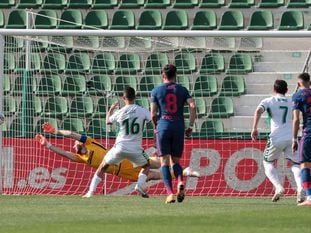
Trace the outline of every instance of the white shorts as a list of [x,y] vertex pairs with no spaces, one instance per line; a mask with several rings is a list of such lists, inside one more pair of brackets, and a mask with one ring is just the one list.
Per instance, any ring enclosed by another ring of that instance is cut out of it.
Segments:
[[285,159],[290,160],[295,163],[299,163],[299,158],[298,149],[297,151],[293,153],[292,150],[291,145],[292,147],[292,141],[290,140],[285,140],[281,142],[275,143],[269,138],[265,149],[264,152],[264,160],[268,162],[272,162],[272,161],[276,160],[282,156],[286,157],[285,158]]
[[138,153],[132,153],[126,152],[116,145],[113,146],[104,157],[104,159],[105,163],[110,165],[115,164],[113,165],[118,165],[122,160],[127,159],[132,163],[134,167],[143,166],[147,164],[149,159],[148,155],[142,150],[138,151],[136,152]]

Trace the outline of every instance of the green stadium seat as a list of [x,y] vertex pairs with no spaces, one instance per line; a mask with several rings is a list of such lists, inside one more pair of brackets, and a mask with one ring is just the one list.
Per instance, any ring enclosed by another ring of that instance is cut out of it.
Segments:
[[85,24],[83,27],[83,28],[88,29],[107,29],[108,27],[108,18],[107,14],[105,10],[90,10],[85,17]]
[[144,6],[144,0],[129,0],[123,1],[125,0],[121,1],[120,0],[119,7],[120,9],[125,8],[139,8],[143,6]]
[[43,110],[42,106],[42,102],[40,97],[36,96],[34,96],[33,99],[33,104],[34,116],[39,116],[41,115]]
[[92,73],[110,74],[113,73],[116,67],[115,58],[113,54],[111,53],[98,53],[100,54],[96,54],[93,60],[92,67],[91,66]]
[[95,118],[105,118],[106,116],[106,114],[110,107],[113,103],[120,103],[118,98],[116,97],[112,97],[108,98],[106,97],[102,97],[98,99],[96,103],[95,101],[95,111],[93,113],[92,117]]
[[10,12],[9,10],[8,20],[6,26],[6,28],[11,29],[25,29],[27,28],[26,15],[26,11],[24,10],[11,10]]
[[80,29],[82,28],[83,20],[82,12],[80,10],[76,9],[67,9],[61,13],[58,29]]
[[229,62],[228,69],[225,71],[228,73],[248,73],[253,71],[252,59],[250,55],[245,53],[236,53],[232,55]]
[[217,94],[217,80],[215,76],[198,76],[195,81],[193,91],[193,95],[196,97],[205,97],[212,96]]
[[287,4],[287,8],[307,8],[311,5],[311,1],[309,0],[289,0]]
[[141,49],[145,51],[147,48],[147,50],[151,50],[152,49],[154,40],[150,37],[131,37],[128,42],[128,48],[132,48],[133,50],[138,49],[136,50],[141,50]]
[[42,4],[42,9],[64,9],[67,5],[67,0],[44,0]]
[[214,73],[212,74],[224,72],[225,71],[225,67],[224,58],[222,54],[217,52],[215,53],[210,52],[203,57],[200,69],[200,74],[209,74]]
[[217,22],[216,13],[212,10],[204,10],[202,11],[197,11],[195,15],[193,20],[193,24],[191,28],[193,30],[209,30],[216,29],[217,27]]
[[66,58],[64,54],[58,53],[48,53],[44,58],[43,62],[43,66],[41,71],[44,73],[52,73],[54,74],[63,73],[66,67]]
[[147,109],[150,109],[150,103],[148,99],[148,98],[141,97],[140,99],[139,97],[135,99],[135,104],[136,104]]
[[66,69],[65,72],[67,74],[76,74],[87,73],[90,71],[91,67],[91,62],[88,53],[84,53],[80,52],[82,53],[74,53],[69,56]]
[[[41,58],[40,53],[31,53],[30,56],[30,69],[29,67],[28,71],[32,71],[37,72],[41,70]],[[20,55],[18,65],[16,71],[20,72],[24,72],[26,69],[26,54]]]
[[108,48],[109,50],[114,49],[123,49],[127,46],[126,45],[125,37],[104,37],[102,40],[102,47],[104,48]]
[[244,17],[242,11],[238,10],[228,10],[223,13],[221,17],[221,21],[219,26],[218,29],[221,30],[236,30],[243,29],[244,27]]
[[26,8],[31,9],[29,8],[33,9],[41,7],[43,0],[19,0],[19,3],[16,4],[17,8],[21,8],[24,9]]
[[48,75],[42,77],[39,82],[36,91],[36,95],[41,96],[49,96],[58,95],[61,93],[62,89],[62,84],[61,79],[59,75]]
[[255,1],[253,0],[231,0],[231,1],[228,6],[230,7],[228,8],[249,8],[255,4]]
[[137,81],[135,76],[117,76],[115,82],[114,90],[118,96],[122,96],[123,94],[124,89],[126,86],[130,86],[130,87],[134,88],[135,92],[137,89]]
[[94,9],[109,9],[113,8],[117,6],[119,1],[117,0],[94,0],[92,7]]
[[24,44],[24,40],[22,38],[10,36],[5,36],[5,45],[4,49],[7,51],[12,52],[12,50],[17,51],[23,50],[25,46]]
[[220,93],[220,96],[238,96],[242,95],[246,93],[246,90],[244,78],[243,76],[226,76],[223,81]]
[[72,75],[64,77],[63,86],[62,90],[61,95],[65,96],[69,96],[82,95],[86,92],[86,84],[85,77],[82,75]]
[[10,73],[15,72],[16,68],[16,61],[15,57],[13,53],[5,53],[4,56],[4,62],[3,60],[4,64],[3,65],[4,73]]
[[132,10],[118,10],[113,13],[111,25],[110,24],[110,29],[119,29],[117,30],[125,29],[129,30],[130,29],[135,29],[135,16]]
[[144,96],[150,96],[150,94],[153,88],[161,84],[162,83],[161,76],[159,75],[157,76],[142,76],[140,81],[139,84],[139,93]]
[[257,11],[254,11],[251,16],[250,23],[248,29],[249,30],[266,30],[273,29],[274,25],[274,21],[272,12],[269,10],[261,10]]
[[6,95],[10,94],[11,90],[11,80],[9,75],[8,74],[4,74],[3,77],[3,94]]
[[140,58],[138,54],[133,54],[127,53],[129,54],[121,54],[117,63],[117,66],[115,70],[115,74],[135,74],[141,70]]
[[195,56],[191,53],[179,53],[181,54],[177,54],[174,59],[174,64],[175,64],[179,74],[187,74],[192,73],[196,71],[196,63]]
[[[100,45],[100,37],[96,36],[75,36],[74,39],[73,43],[75,48],[77,48],[78,49],[74,49],[74,52],[79,52],[85,51],[83,52],[88,52],[90,51],[89,48],[95,49],[99,49]],[[85,48],[86,44],[88,49]]]
[[168,65],[168,59],[167,54],[163,53],[152,53],[154,54],[150,54],[147,58],[146,64],[144,69],[144,73],[147,74],[161,74],[163,68],[167,63]]
[[105,119],[99,118],[92,118],[89,123],[86,132],[88,136],[95,138],[99,138],[106,137],[106,135],[109,131],[109,129],[107,127]]
[[69,0],[68,3],[68,8],[74,8],[87,9],[91,7],[92,5],[92,0]]
[[49,43],[48,38],[48,36],[38,36],[34,38],[36,39],[32,41],[31,40],[31,44],[32,52],[44,52],[48,50]]
[[261,8],[277,8],[284,5],[284,0],[262,0],[260,1],[258,6]]
[[30,90],[23,90],[25,85],[24,82],[28,81],[24,79],[27,78],[22,75],[20,75],[16,77],[14,81],[14,86],[12,92],[13,95],[16,96],[21,96],[23,93],[23,91],[29,91],[33,93],[35,93],[37,88],[37,84],[36,82],[37,80],[31,77],[27,77],[31,80],[32,83],[31,84]]
[[138,24],[136,28],[140,30],[148,30],[161,29],[162,27],[162,19],[161,12],[158,10],[144,10],[146,11],[142,11],[140,15]]
[[0,3],[0,8],[10,8],[14,6],[15,4],[15,0],[2,0]]
[[189,90],[190,90],[190,83],[189,76],[181,75],[177,75],[176,80],[177,83],[183,86]]
[[41,116],[46,117],[54,117],[61,118],[65,116],[68,112],[68,102],[66,98],[67,97],[59,96],[50,96],[52,97],[48,97],[45,103],[44,110],[41,115]]
[[246,51],[255,52],[260,50],[263,46],[263,39],[260,37],[241,37],[240,41],[239,50],[240,51]]
[[212,100],[211,105],[210,111],[208,115],[209,118],[229,118],[229,117],[234,115],[233,102],[232,98],[230,97],[217,97]]
[[57,14],[55,10],[42,10],[38,12],[35,18],[35,22],[34,27],[36,29],[53,29],[57,28],[57,18],[58,18]]
[[170,0],[146,0],[146,2],[144,8],[165,8],[169,6],[170,6],[171,2],[170,4]]
[[173,5],[174,8],[188,8],[186,9],[192,8],[196,6],[198,6],[199,2],[198,0],[174,0]]
[[17,107],[16,98],[15,100],[14,96],[8,95],[10,96],[4,96],[3,99],[3,114],[7,117],[12,116],[17,113]]
[[91,97],[89,96],[77,96],[72,99],[67,116],[72,117],[84,118],[91,117],[94,111],[93,101]]
[[216,136],[214,135],[218,133],[222,133],[224,132],[224,128],[222,120],[218,119],[212,120],[208,119],[208,120],[202,122],[202,123],[200,131],[200,135],[201,137],[205,137]]
[[186,10],[170,10],[166,15],[165,22],[163,26],[163,29],[166,30],[183,30],[189,28],[188,17]]
[[0,10],[0,28],[3,28],[5,25],[5,21],[4,14],[2,10]]
[[[206,116],[207,116],[206,106],[207,106],[205,99],[201,97],[193,97],[193,99],[196,104],[196,113],[198,118],[200,118]],[[190,114],[189,110],[189,106],[186,104],[184,107],[184,116],[188,117]]]
[[74,37],[72,36],[54,36],[50,37],[50,42],[48,46],[48,50],[50,51],[62,53],[69,53],[72,51],[74,42]]
[[35,134],[49,135],[48,136],[50,137],[57,136],[49,133],[45,133],[42,128],[42,125],[47,122],[48,122],[54,126],[56,128],[60,128],[58,127],[58,123],[57,119],[53,118],[45,117],[43,117],[38,120],[37,121],[35,124],[34,128]]
[[60,128],[65,130],[69,130],[73,132],[84,133],[85,131],[83,120],[80,118],[66,118],[62,120],[60,124]]
[[91,77],[89,81],[91,84],[89,88],[87,89],[87,93],[91,95],[97,96],[106,95],[106,94],[111,92],[112,90],[112,84],[111,79],[109,75],[95,75]]
[[225,5],[225,0],[202,0],[200,4],[199,5],[200,8],[219,8]]
[[302,11],[298,10],[293,10],[289,11],[284,11],[281,16],[281,21],[278,30],[300,30],[304,29],[304,15]]

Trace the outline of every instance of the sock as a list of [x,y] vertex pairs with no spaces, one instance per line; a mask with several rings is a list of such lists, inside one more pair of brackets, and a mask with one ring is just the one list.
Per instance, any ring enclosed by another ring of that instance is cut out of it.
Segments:
[[282,185],[280,183],[278,175],[277,170],[274,166],[272,162],[263,161],[263,165],[265,170],[265,173],[267,177],[276,189],[278,189],[282,187]]
[[147,177],[144,173],[140,173],[138,177],[138,179],[137,184],[142,187],[145,185],[147,178]]
[[297,188],[297,192],[301,192],[303,189],[302,183],[301,172],[300,166],[296,164],[295,164],[291,166],[291,170],[294,176],[294,177],[296,184]]
[[94,193],[96,190],[96,188],[101,181],[102,179],[95,173],[91,181],[90,187],[89,188],[89,192],[90,192]]
[[173,165],[173,168],[172,166],[174,173],[176,179],[177,177],[178,182],[184,181],[183,180],[183,170],[180,164],[178,163],[177,163]]
[[170,171],[170,167],[167,165],[162,166],[161,168],[163,179],[164,184],[168,195],[173,194],[172,183],[172,179]]
[[301,170],[301,174],[303,185],[303,187],[306,193],[307,200],[311,200],[311,182],[310,169],[308,168],[304,168]]

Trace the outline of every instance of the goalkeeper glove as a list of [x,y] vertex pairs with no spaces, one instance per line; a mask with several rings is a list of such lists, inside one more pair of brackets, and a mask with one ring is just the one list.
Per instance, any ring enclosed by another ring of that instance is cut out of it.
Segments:
[[192,127],[188,127],[185,132],[186,137],[191,137],[192,133]]
[[53,127],[53,125],[48,122],[47,122],[43,124],[42,127],[44,131],[45,132],[55,134],[59,133],[58,132],[58,130]]
[[53,145],[47,141],[47,139],[42,135],[38,134],[35,136],[35,140],[41,144],[42,146],[46,146],[48,149]]

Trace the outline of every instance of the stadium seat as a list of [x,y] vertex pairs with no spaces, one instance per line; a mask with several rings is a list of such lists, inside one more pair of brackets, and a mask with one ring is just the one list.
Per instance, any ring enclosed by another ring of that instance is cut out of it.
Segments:
[[90,58],[88,54],[89,53],[84,53],[80,52],[82,53],[74,53],[69,56],[65,73],[68,74],[88,73],[90,71],[91,65]]
[[163,53],[152,53],[154,54],[150,54],[147,58],[146,64],[144,69],[144,73],[147,74],[161,74],[164,65],[168,64],[168,59],[167,54]]
[[38,12],[35,18],[35,22],[34,27],[36,29],[53,29],[57,28],[57,20],[58,18],[57,14],[55,10],[42,10]]
[[[194,97],[193,99],[196,104],[196,113],[198,118],[200,118],[206,116],[207,116],[206,105],[207,105],[205,99],[201,97]],[[189,108],[190,107],[186,104],[184,107],[184,116],[186,116],[186,117],[190,115]]]
[[43,111],[41,98],[37,96],[34,96],[33,99],[33,106],[34,116],[40,116],[42,112]]
[[118,10],[113,13],[110,29],[119,29],[117,30],[125,29],[129,30],[130,29],[134,29],[135,27],[135,16],[132,10]]
[[27,14],[25,10],[11,10],[10,12],[9,10],[8,20],[6,26],[6,28],[11,29],[26,29],[27,25],[26,18],[26,14]]
[[84,52],[89,52],[91,47],[93,50],[99,49],[100,45],[100,37],[96,36],[75,36],[74,39],[73,43],[74,45],[74,52],[79,52],[77,51]]
[[112,97],[108,98],[106,97],[102,97],[98,99],[96,103],[95,101],[95,111],[93,113],[92,117],[95,118],[102,118],[106,117],[106,114],[110,107],[113,103],[119,103],[119,99],[116,97]]
[[45,103],[44,110],[41,115],[44,117],[64,117],[68,112],[68,102],[66,98],[67,97],[59,96],[51,96],[53,97],[48,97]]
[[173,5],[174,8],[188,8],[186,9],[192,8],[196,6],[198,6],[199,2],[198,0],[174,0]]
[[119,1],[117,0],[94,0],[92,7],[94,9],[108,9],[113,8],[117,6]]
[[62,90],[61,95],[66,96],[70,96],[83,95],[86,91],[86,84],[85,77],[82,75],[72,75],[64,77],[63,86]]
[[311,5],[311,1],[309,0],[289,0],[287,4],[287,8],[307,8]]
[[236,30],[243,29],[244,27],[244,17],[242,11],[238,10],[228,10],[223,13],[221,17],[221,21],[219,26],[218,29],[221,30]]
[[90,10],[85,17],[85,24],[83,27],[83,28],[88,29],[107,29],[108,27],[108,18],[107,14],[105,10]]
[[25,45],[24,44],[24,40],[22,38],[11,36],[5,36],[5,45],[4,49],[7,51],[12,52],[12,48],[15,51],[19,51],[23,49],[24,49]]
[[50,42],[48,46],[48,50],[50,51],[64,53],[70,53],[72,50],[74,41],[74,37],[72,36],[53,36],[49,38]]
[[210,111],[208,115],[209,118],[229,118],[229,117],[234,115],[233,102],[232,98],[230,97],[217,97],[212,100],[211,105]]
[[152,49],[154,40],[150,37],[130,37],[128,41],[128,48],[130,48],[134,50],[142,50],[146,51],[147,50],[145,49],[150,50]]
[[135,104],[136,104],[147,109],[151,108],[150,107],[150,103],[148,98],[140,97],[142,98],[136,98],[135,100]]
[[117,63],[117,66],[115,70],[115,74],[135,74],[140,71],[141,71],[140,58],[138,54],[133,54],[127,53],[129,54],[121,54]]
[[100,54],[96,54],[93,60],[92,67],[91,66],[92,73],[110,74],[114,72],[115,68],[116,68],[115,59],[114,55],[111,53],[98,53]]
[[146,2],[144,8],[165,8],[169,6],[170,6],[170,0],[146,0]]
[[159,75],[157,76],[142,76],[142,77],[139,83],[139,93],[144,96],[150,96],[150,94],[153,88],[161,84],[162,83],[161,76]]
[[104,37],[102,40],[102,47],[104,48],[108,48],[109,50],[114,49],[124,49],[126,46],[125,37]]
[[196,97],[205,97],[212,96],[217,94],[217,80],[215,76],[200,76],[196,78],[194,85],[193,91],[193,95]]
[[[20,75],[15,78],[13,90],[12,94],[15,96],[21,96],[23,93],[23,91],[28,91],[35,94],[37,86],[36,79],[31,77],[32,76],[28,77],[27,76],[27,80],[26,80],[26,76],[22,75]],[[24,88],[25,85],[24,82],[28,82],[26,84],[27,88]]]
[[17,8],[21,8],[23,9],[28,8],[28,9],[32,8],[33,9],[41,7],[43,0],[20,0],[19,3],[17,1]]
[[61,79],[59,75],[49,75],[41,78],[38,84],[36,91],[36,95],[41,96],[47,96],[58,95],[60,94],[62,90],[62,86]]
[[38,120],[37,121],[35,124],[34,128],[35,134],[40,134],[45,135],[45,134],[49,136],[49,137],[53,137],[53,136],[55,137],[56,135],[48,133],[45,133],[42,128],[42,125],[47,122],[48,122],[54,126],[55,128],[59,128],[57,119],[48,117],[43,117]]
[[201,128],[200,131],[200,136],[204,137],[215,136],[215,134],[219,133],[223,133],[224,132],[224,128],[222,120],[218,119],[212,120],[208,119],[208,120],[202,122]]
[[14,6],[15,4],[15,0],[2,0],[0,3],[0,8],[10,8]]
[[[40,53],[31,53],[30,56],[30,69],[29,67],[28,71],[33,71],[37,72],[41,70],[41,58]],[[26,69],[26,54],[20,55],[18,65],[16,71],[20,72],[24,72]]]
[[281,16],[281,21],[278,30],[299,30],[304,29],[304,15],[302,11],[298,10],[293,10],[289,11],[284,11]]
[[92,5],[92,0],[69,0],[68,3],[68,8],[74,8],[87,9],[91,7]]
[[249,30],[266,30],[273,29],[274,25],[274,21],[272,12],[269,10],[261,10],[257,11],[254,11],[251,16],[250,23],[248,29]]
[[249,8],[255,4],[255,1],[253,0],[231,0],[231,1],[228,6],[230,7],[228,8]]
[[261,8],[277,8],[284,5],[284,0],[262,0],[260,1],[258,6]]
[[166,30],[183,30],[189,28],[188,17],[186,10],[170,10],[166,15],[165,22],[163,26],[163,29]]
[[263,39],[260,37],[241,37],[240,41],[239,50],[240,51],[248,51],[252,52],[259,51],[263,46]]
[[65,130],[69,130],[73,132],[84,133],[85,131],[83,120],[80,118],[66,118],[62,120],[60,124],[60,128]]
[[177,69],[179,74],[187,74],[192,73],[196,71],[196,61],[194,55],[191,53],[179,53],[181,54],[177,54],[174,59],[174,63]]
[[125,8],[139,8],[143,6],[144,4],[144,0],[128,0],[126,1],[120,1],[119,6],[120,9]]
[[8,95],[10,96],[4,96],[3,99],[3,114],[7,117],[11,116],[17,113],[17,109],[16,98],[15,100],[14,96]]
[[216,14],[213,10],[205,10],[203,11],[197,11],[195,15],[193,20],[193,24],[191,28],[193,30],[209,30],[216,29],[217,25],[217,21]]
[[18,137],[23,138],[27,137],[32,138],[34,137],[33,126],[33,124],[32,119],[25,119],[24,117],[24,121],[21,117],[18,117],[13,119],[9,126],[9,128],[6,135],[5,136],[17,138]]
[[4,56],[4,62],[3,60],[4,64],[3,65],[4,73],[8,73],[15,72],[16,66],[16,59],[13,53],[5,53]]
[[200,69],[200,74],[204,74],[219,73],[224,72],[225,68],[224,59],[223,55],[220,53],[214,53],[210,52],[203,57]]
[[44,0],[42,4],[42,9],[64,9],[67,5],[67,1],[71,1],[69,0]]
[[58,29],[81,29],[82,27],[83,21],[83,17],[81,11],[77,9],[67,9],[61,13]]
[[91,97],[89,96],[77,96],[72,99],[67,116],[72,117],[84,118],[91,117],[94,111],[93,101]]
[[92,118],[89,123],[86,132],[88,136],[95,138],[102,138],[107,136],[105,135],[109,132],[108,131],[105,119],[101,118]]
[[185,87],[189,90],[190,90],[190,83],[189,76],[181,75],[177,75],[176,80],[177,83],[180,84]]
[[243,53],[236,53],[232,55],[229,62],[228,69],[225,71],[228,73],[248,73],[253,71],[252,60],[251,56],[249,54]]
[[115,82],[114,90],[118,96],[122,96],[123,94],[124,89],[126,86],[130,86],[130,87],[134,88],[135,92],[137,89],[137,81],[135,76],[117,76]]
[[140,15],[138,24],[136,28],[140,30],[148,30],[161,29],[162,27],[162,19],[161,12],[158,10],[144,10],[146,11],[142,11]]
[[4,14],[2,10],[0,10],[0,28],[2,28],[6,25],[5,24]]
[[239,96],[246,93],[244,77],[242,76],[226,76],[223,81],[220,93],[220,96]]
[[87,93],[91,95],[98,96],[104,95],[103,96],[112,91],[112,84],[111,79],[109,75],[95,75],[91,77],[89,81],[90,85],[89,87],[88,85]]
[[9,75],[8,74],[4,74],[3,77],[3,94],[6,95],[10,94],[11,90],[11,80]]
[[66,67],[66,59],[64,54],[58,53],[49,53],[44,57],[42,69],[41,71],[44,73],[51,73],[56,74],[64,72],[64,71]]
[[48,50],[49,43],[48,40],[48,36],[38,36],[34,39],[36,40],[31,41],[31,47],[33,52],[44,52]]
[[200,8],[219,8],[225,5],[225,0],[202,0],[200,4],[199,5]]

